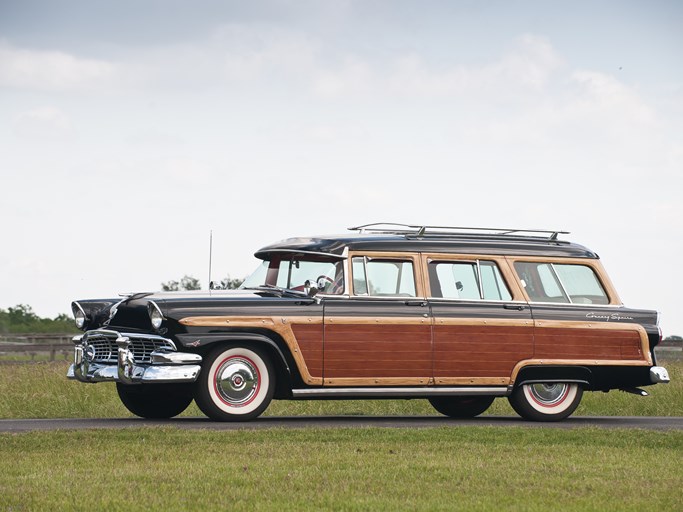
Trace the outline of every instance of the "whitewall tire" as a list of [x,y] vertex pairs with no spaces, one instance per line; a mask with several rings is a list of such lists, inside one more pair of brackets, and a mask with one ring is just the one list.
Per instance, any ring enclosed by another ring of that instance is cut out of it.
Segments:
[[519,415],[526,419],[534,421],[558,421],[566,418],[574,412],[580,403],[584,391],[578,383],[534,383],[521,385],[515,389],[509,399],[510,404]]
[[213,350],[205,360],[196,388],[195,400],[200,409],[212,419],[222,421],[246,421],[257,417],[267,408],[273,396],[275,385],[272,364],[265,352],[256,348],[241,346],[222,346]]

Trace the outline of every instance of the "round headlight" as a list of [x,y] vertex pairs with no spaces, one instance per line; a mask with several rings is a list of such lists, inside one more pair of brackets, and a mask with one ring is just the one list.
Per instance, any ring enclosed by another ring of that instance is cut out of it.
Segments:
[[83,329],[86,323],[87,317],[84,311],[81,306],[77,303],[72,303],[72,311],[74,316],[75,324],[78,329]]
[[158,306],[153,302],[148,303],[148,311],[152,325],[154,329],[159,329],[161,326],[164,318]]

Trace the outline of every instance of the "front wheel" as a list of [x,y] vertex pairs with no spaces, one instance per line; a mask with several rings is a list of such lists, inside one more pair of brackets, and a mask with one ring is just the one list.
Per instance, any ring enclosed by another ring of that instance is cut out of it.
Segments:
[[258,417],[268,406],[273,396],[275,387],[273,367],[267,354],[258,349],[241,346],[222,346],[211,352],[205,360],[202,371],[196,383],[195,400],[199,407],[209,418],[220,421],[247,421]]
[[461,397],[435,397],[429,398],[429,402],[436,410],[442,414],[452,418],[458,418],[462,419],[469,418],[473,418],[483,413],[490,407],[494,400],[494,397],[486,396],[465,396]]
[[511,405],[516,412],[525,419],[535,421],[558,421],[566,418],[572,414],[578,406],[582,397],[583,389],[578,383],[535,383],[518,386],[508,398]]
[[154,419],[166,419],[176,416],[184,411],[189,406],[193,399],[192,386],[180,384],[150,384],[128,385],[117,382],[116,385],[118,394],[125,407],[134,414],[143,418]]

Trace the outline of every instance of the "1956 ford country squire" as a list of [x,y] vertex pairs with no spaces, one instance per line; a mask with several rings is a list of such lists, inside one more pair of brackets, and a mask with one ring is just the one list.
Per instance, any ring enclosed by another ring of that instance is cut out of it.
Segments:
[[622,390],[645,395],[641,387],[670,380],[665,368],[656,365],[654,349],[661,339],[657,312],[624,308],[596,253],[580,245],[558,239],[564,232],[372,224],[353,228],[350,234],[289,239],[263,248],[254,254],[262,262],[240,289],[185,293],[139,293],[115,299],[75,301],[72,306],[77,326],[86,332],[74,338],[76,356],[67,376],[83,382],[114,381],[123,404],[135,415],[150,418],[168,418],[183,412],[194,399],[204,413],[214,420],[243,421],[258,417],[274,399],[424,398],[439,412],[459,419],[483,414],[496,397],[506,397],[519,415],[530,420],[549,421],[565,419],[577,408],[584,391]]

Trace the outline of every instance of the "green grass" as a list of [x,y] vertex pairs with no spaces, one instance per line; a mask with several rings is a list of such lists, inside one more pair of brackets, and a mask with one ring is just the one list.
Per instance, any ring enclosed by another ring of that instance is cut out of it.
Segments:
[[190,431],[161,428],[15,434],[0,434],[0,510],[186,510],[477,510],[680,510],[683,505],[683,467],[677,462],[683,459],[683,433],[586,429],[567,430],[471,427],[424,429],[332,429],[233,431]]
[[[49,363],[1,365],[0,370],[0,418],[113,417],[131,416],[119,401],[114,385],[110,383],[88,384],[67,380],[65,376],[68,363]],[[683,362],[665,362],[673,382],[647,387],[650,397],[640,397],[619,391],[586,393],[575,415],[636,416],[674,416],[683,415]],[[426,400],[352,400],[348,401],[273,401],[265,415],[437,415]],[[505,398],[496,400],[487,413],[495,415],[515,415]],[[194,404],[183,415],[202,416]]]

